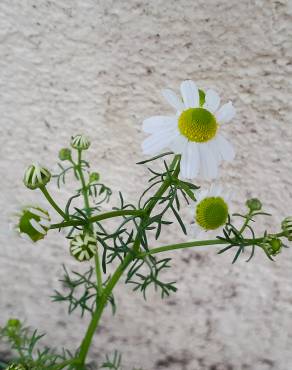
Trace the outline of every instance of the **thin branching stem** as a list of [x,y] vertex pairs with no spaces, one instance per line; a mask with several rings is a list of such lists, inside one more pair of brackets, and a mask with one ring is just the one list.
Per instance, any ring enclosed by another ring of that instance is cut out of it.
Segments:
[[[218,239],[213,239],[215,240],[205,240],[195,241],[184,243],[182,243],[167,245],[151,249],[149,251],[141,253],[137,256],[140,258],[144,258],[145,256],[157,254],[163,252],[171,251],[173,250],[190,248],[202,246],[219,245],[225,244],[229,244],[227,241]],[[264,240],[264,236],[260,238],[250,239],[244,239],[243,242],[245,246],[253,246],[261,244]],[[278,238],[285,236],[283,232],[272,235],[275,237]]]
[[57,212],[57,213],[61,216],[66,220],[68,220],[68,216],[57,204],[53,199],[49,193],[45,186],[41,186],[40,189],[47,200],[51,205]]
[[132,216],[141,217],[146,213],[142,210],[137,210],[123,209],[125,210],[120,210],[107,212],[88,218],[88,220],[72,220],[60,223],[54,224],[51,225],[50,229],[60,229],[68,227],[72,227],[85,225],[87,223],[91,224],[97,222],[107,219],[113,218],[121,216]]

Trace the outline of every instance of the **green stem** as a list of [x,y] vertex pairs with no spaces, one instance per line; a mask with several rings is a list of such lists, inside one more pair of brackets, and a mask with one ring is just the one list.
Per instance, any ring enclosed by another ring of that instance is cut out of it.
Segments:
[[[182,243],[168,245],[155,248],[143,253],[138,254],[138,258],[142,258],[148,255],[151,255],[163,252],[171,251],[172,250],[183,249],[202,246],[219,245],[226,244],[230,244],[227,241],[218,239],[213,239],[215,240],[205,240]],[[247,246],[257,245],[264,241],[265,237],[260,237],[262,238],[248,239],[244,239],[243,243]],[[279,238],[285,236],[284,232],[279,232],[281,233],[273,234],[274,237]]]
[[245,221],[242,226],[240,230],[239,229],[239,234],[243,234],[242,233],[246,228],[248,224],[252,217],[252,213],[254,213],[250,210],[246,217]]
[[194,247],[202,246],[206,246],[220,244],[226,244],[226,242],[218,239],[214,239],[216,240],[206,240],[198,241],[183,243],[173,244],[154,248],[146,252],[144,252],[138,255],[139,258],[142,258],[148,255],[151,255],[163,252],[165,252],[173,250],[189,248]]
[[[80,180],[82,187],[82,192],[84,200],[85,209],[88,216],[90,216],[90,204],[88,194],[88,189],[83,172],[81,160],[82,160],[82,151],[78,149],[78,162],[76,166],[75,167],[77,172],[78,172]],[[101,295],[103,287],[101,270],[100,265],[98,250],[97,251],[95,257],[95,268],[96,272],[97,288],[98,291],[97,300]],[[90,230],[93,231],[92,222],[90,222],[89,225]]]
[[106,285],[101,296],[96,310],[93,315],[85,336],[82,342],[80,349],[78,363],[78,369],[83,369],[87,354],[89,350],[92,339],[95,332],[101,316],[104,308],[111,293],[113,289],[119,280],[125,270],[130,263],[133,259],[133,254],[128,254],[123,261],[118,267],[113,275]]
[[103,289],[102,272],[101,272],[99,256],[99,252],[98,249],[95,255],[95,266],[96,270],[97,288],[98,293],[97,300],[98,300],[102,293]]
[[[168,176],[154,195],[151,200],[146,207],[145,210],[146,213],[150,214],[153,209],[155,206],[159,198],[162,196],[169,186],[171,182],[171,180]],[[173,177],[177,177],[179,172],[180,167],[179,166],[180,155],[175,155],[175,156],[169,168],[170,172],[174,170]],[[175,168],[176,164],[178,166]]]
[[90,208],[88,195],[87,191],[87,187],[82,169],[81,163],[82,155],[82,151],[80,150],[78,150],[78,164],[76,167],[76,169],[79,175],[82,186],[82,192],[84,200],[85,207],[88,213],[89,208]]
[[[170,185],[171,179],[167,177],[146,207],[146,209],[142,211],[131,211],[136,215],[141,216],[140,226],[135,239],[133,246],[133,253],[128,253],[123,261],[116,270],[112,277],[108,282],[103,290],[94,313],[80,348],[78,366],[77,368],[81,370],[84,366],[91,343],[93,337],[106,304],[109,296],[125,270],[134,258],[135,254],[139,251],[142,234],[140,228],[143,228],[143,223],[149,220],[151,212],[160,198]],[[170,171],[174,170],[173,176],[177,178],[179,171],[179,160],[180,156],[176,155],[173,160],[170,166]],[[119,212],[123,211],[115,211],[115,216]],[[123,212],[118,215],[125,215]]]
[[[114,211],[106,212],[102,214],[94,216],[88,219],[88,223],[92,223],[100,221],[111,218],[114,218],[120,216],[135,216],[140,217],[144,215],[145,211],[143,210],[117,210],[119,211]],[[67,227],[85,225],[86,221],[72,220],[73,221],[68,221],[51,225],[50,229],[59,229]]]
[[41,186],[40,189],[48,201],[57,212],[58,213],[66,220],[70,219],[69,218],[65,213],[57,204],[53,199],[49,193],[45,186]]

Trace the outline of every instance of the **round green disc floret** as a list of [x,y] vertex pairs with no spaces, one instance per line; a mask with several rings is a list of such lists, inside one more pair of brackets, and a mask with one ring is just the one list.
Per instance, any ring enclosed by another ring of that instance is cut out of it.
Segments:
[[222,226],[226,223],[228,216],[228,206],[224,200],[220,197],[206,197],[197,205],[195,219],[198,225],[200,225],[203,229],[208,230],[214,230]]
[[189,141],[201,143],[206,142],[210,140],[215,137],[218,127],[215,116],[207,110],[203,108],[191,108],[182,112],[178,120],[178,126],[180,133],[186,137]]

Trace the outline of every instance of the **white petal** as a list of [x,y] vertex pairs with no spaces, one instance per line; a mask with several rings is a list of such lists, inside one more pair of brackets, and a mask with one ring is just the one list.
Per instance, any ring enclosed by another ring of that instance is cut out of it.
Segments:
[[29,212],[31,212],[33,214],[42,218],[45,217],[47,218],[47,214],[40,210],[35,208],[28,208]]
[[176,127],[177,123],[177,117],[163,116],[153,116],[143,121],[143,131],[149,133],[155,133],[157,130],[164,129],[172,127]]
[[40,225],[45,227],[48,228],[52,225],[51,224],[48,220],[44,219],[41,219],[39,222]]
[[181,99],[178,98],[178,97],[172,90],[168,89],[164,89],[163,91],[162,89],[162,94],[166,101],[178,111],[180,111],[180,112],[184,110],[184,105]]
[[39,226],[39,224],[35,219],[31,219],[30,222],[31,226],[37,231],[42,234],[46,234],[46,232],[40,224]]
[[170,130],[166,131],[162,131],[158,133],[152,135],[143,141],[145,142],[142,143],[142,147],[144,154],[151,154],[149,155],[155,154],[159,152],[163,149],[166,149],[169,145],[176,137],[178,134],[177,130],[173,130],[169,131]]
[[24,233],[20,233],[20,237],[25,240],[31,242],[32,242],[32,240],[28,235]]
[[199,169],[199,163],[200,165],[199,156],[198,146],[197,144],[192,142],[188,142],[183,151],[180,166],[180,173],[183,178],[192,179],[196,177],[198,173]]
[[197,195],[195,195],[197,202],[198,203],[202,200],[208,196],[209,191],[206,189],[202,190],[200,190]]
[[220,98],[218,94],[214,90],[208,89],[205,96],[205,103],[203,107],[213,113],[217,110],[220,104]]
[[222,158],[227,161],[231,161],[233,160],[235,156],[235,152],[232,145],[231,145],[229,141],[225,139],[222,135],[218,134],[217,136],[217,140],[216,141],[220,151]]
[[213,140],[205,143],[205,144],[208,148],[217,164],[217,166],[219,165],[222,159],[222,157],[221,152],[217,152],[219,151],[219,147],[217,141]]
[[223,105],[215,115],[219,123],[227,123],[235,116],[236,112],[234,107],[233,106],[231,101]]
[[183,151],[188,142],[187,138],[185,136],[178,134],[178,136],[169,144],[169,148],[175,153],[178,154],[182,154]]
[[220,164],[220,163],[223,159],[222,154],[221,156],[220,146],[218,142],[218,136],[220,135],[217,135],[214,139],[207,143],[211,146],[214,156],[217,161],[218,164]]
[[222,187],[219,185],[215,183],[213,183],[210,188],[210,191],[209,196],[215,196],[215,197],[219,196],[222,192]]
[[201,226],[196,223],[192,224],[190,228],[191,230],[191,236],[196,239],[198,239],[200,236],[204,231],[204,230]]
[[181,88],[180,86],[182,96],[183,98],[184,104],[186,108],[190,108],[199,107],[199,93],[198,89],[196,85],[193,81],[189,80],[188,80],[181,82]]
[[205,144],[199,144],[200,159],[200,163],[202,176],[206,179],[213,179],[217,177],[218,175],[218,164],[214,156],[212,151],[210,151],[209,146]]

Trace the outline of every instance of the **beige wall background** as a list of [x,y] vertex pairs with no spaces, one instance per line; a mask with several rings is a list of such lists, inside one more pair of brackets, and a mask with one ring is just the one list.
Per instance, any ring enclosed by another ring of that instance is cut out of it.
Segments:
[[[93,145],[87,155],[104,180],[116,193],[120,189],[129,201],[135,201],[144,188],[146,169],[133,164],[144,158],[139,147],[144,137],[141,128],[142,119],[155,114],[164,114],[172,112],[160,95],[160,89],[166,87],[177,89],[183,79],[192,78],[203,88],[216,88],[224,100],[233,99],[238,113],[233,123],[225,127],[226,136],[233,142],[237,152],[236,161],[221,168],[221,182],[235,189],[234,211],[243,211],[245,199],[251,196],[258,196],[274,217],[258,225],[260,230],[276,231],[283,217],[292,213],[292,170],[291,153],[292,131],[292,2],[288,0],[180,0],[131,1],[65,0],[0,0],[0,85],[1,89],[0,164],[1,183],[0,206],[1,233],[0,238],[0,326],[10,317],[17,317],[47,333],[43,344],[74,349],[83,336],[88,318],[80,319],[78,314],[66,315],[67,306],[49,301],[53,290],[60,287],[58,280],[62,275],[62,262],[70,268],[82,268],[68,255],[68,241],[56,232],[51,232],[44,243],[29,245],[11,234],[8,229],[9,217],[20,205],[43,202],[39,193],[26,190],[22,184],[23,169],[35,159],[54,170],[58,149],[67,145],[70,136],[81,131],[90,136]],[[107,310],[89,356],[100,364],[105,354],[117,349],[123,353],[125,369],[142,366],[144,370],[170,369],[175,370],[288,370],[292,368],[292,251],[286,249],[273,264],[260,253],[248,264],[242,259],[235,265],[231,264],[233,253],[217,256],[217,248],[187,250],[168,254],[175,259],[167,277],[177,281],[178,292],[164,301],[152,291],[146,302],[128,286],[120,284],[115,295],[119,306],[115,318]],[[163,235],[161,243],[179,242],[184,239],[177,228],[172,228],[171,232]],[[60,193],[53,184],[51,190],[63,205],[73,187],[63,188]],[[7,356],[7,348],[0,343],[1,358]],[[116,194],[110,206],[115,206]]]

